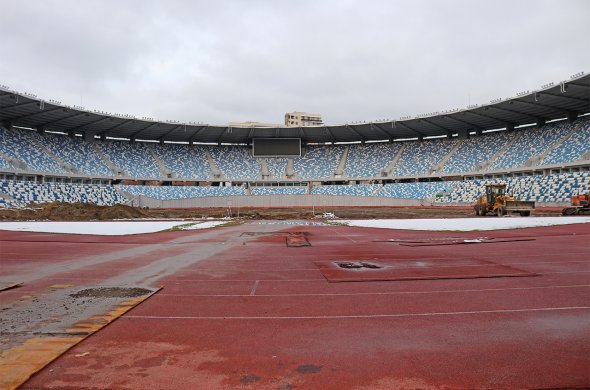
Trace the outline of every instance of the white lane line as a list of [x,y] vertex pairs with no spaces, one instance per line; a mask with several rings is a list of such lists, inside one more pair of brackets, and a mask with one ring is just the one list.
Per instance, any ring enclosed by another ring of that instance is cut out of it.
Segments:
[[256,280],[252,287],[251,291],[250,292],[250,296],[254,296],[259,283],[259,280]]
[[[589,283],[581,285],[561,285],[549,286],[527,287],[496,288],[482,289],[447,290],[417,291],[370,292],[350,293],[311,293],[289,294],[256,294],[256,297],[285,297],[308,296],[355,296],[378,295],[394,295],[417,294],[459,293],[474,292],[486,292],[534,290],[549,289],[587,288],[590,287]],[[241,294],[171,294],[159,293],[156,297],[162,297],[166,296],[173,297],[244,297],[253,296],[259,281],[257,280],[249,295]]]
[[162,320],[166,319],[183,320],[265,320],[275,319],[277,320],[288,319],[353,319],[376,318],[392,318],[415,317],[444,316],[476,315],[479,314],[498,314],[515,313],[538,312],[578,310],[589,310],[590,306],[576,306],[574,307],[551,307],[537,308],[515,309],[484,310],[478,311],[435,312],[419,313],[380,314],[366,315],[342,315],[310,316],[205,316],[201,317],[191,316],[152,316],[130,315],[124,315],[120,318],[133,319],[157,319]]

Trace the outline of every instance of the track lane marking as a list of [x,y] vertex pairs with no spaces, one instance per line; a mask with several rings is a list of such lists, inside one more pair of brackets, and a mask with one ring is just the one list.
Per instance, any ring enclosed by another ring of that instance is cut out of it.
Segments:
[[201,317],[189,316],[151,316],[131,315],[120,317],[127,319],[156,319],[160,320],[164,319],[185,320],[270,320],[293,319],[297,320],[302,319],[353,319],[376,318],[392,318],[415,317],[446,316],[474,315],[481,314],[498,314],[515,313],[538,312],[577,310],[590,310],[590,306],[575,306],[571,307],[552,307],[536,308],[514,309],[485,310],[475,311],[438,312],[416,313],[382,314],[364,315],[337,315],[315,316],[205,316]]
[[[563,285],[549,286],[527,287],[494,288],[484,289],[445,290],[419,291],[378,292],[343,293],[312,293],[290,294],[256,294],[256,297],[285,297],[308,296],[354,296],[377,295],[389,295],[422,294],[455,293],[478,292],[518,291],[527,290],[569,288],[589,288],[590,284],[582,285]],[[254,296],[259,281],[257,280],[249,295],[243,294],[170,294],[162,293],[155,296],[157,297],[169,296],[172,297],[243,297]]]

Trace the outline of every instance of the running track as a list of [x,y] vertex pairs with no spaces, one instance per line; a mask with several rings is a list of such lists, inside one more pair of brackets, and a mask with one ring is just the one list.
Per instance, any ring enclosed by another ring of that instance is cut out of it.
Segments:
[[[80,285],[163,285],[162,290],[99,332],[78,344],[28,381],[22,389],[94,388],[101,389],[344,389],[447,388],[561,388],[590,386],[590,232],[587,224],[486,232],[424,232],[330,226],[292,226],[251,222],[244,225],[202,231],[158,233],[126,237],[74,236],[2,231],[1,263],[3,276],[14,275],[26,281],[25,286],[0,293],[0,303],[8,303],[57,283]],[[443,262],[464,259],[490,261],[538,274],[531,277],[328,283],[313,262],[333,260],[434,260]],[[408,247],[379,240],[478,236],[495,237],[533,237],[537,240],[484,244]],[[268,233],[306,231],[312,247],[287,248],[284,237]],[[266,235],[242,236],[242,232],[262,232]]]

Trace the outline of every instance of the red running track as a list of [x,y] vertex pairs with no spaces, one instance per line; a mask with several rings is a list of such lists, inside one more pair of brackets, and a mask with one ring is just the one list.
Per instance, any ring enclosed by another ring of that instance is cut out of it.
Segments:
[[[156,281],[165,287],[147,301],[57,359],[23,386],[28,389],[98,388],[121,389],[220,389],[224,388],[271,389],[520,388],[572,388],[590,386],[590,233],[588,225],[580,225],[470,233],[422,232],[328,226],[304,226],[261,225],[251,224],[204,231],[161,233],[128,238],[93,238],[88,242],[52,242],[23,244],[2,241],[2,264],[8,264],[7,270],[26,274],[28,261],[42,269],[44,261],[53,266],[86,260],[90,265],[61,273],[58,268],[8,296],[1,294],[5,301],[56,282],[77,284],[102,282],[164,259],[200,258]],[[492,262],[539,274],[531,277],[327,283],[314,261],[382,259],[390,262],[415,260]],[[472,238],[484,235],[488,237],[536,237],[535,241],[482,244],[409,247],[378,240],[456,237]],[[284,235],[239,236],[241,232],[270,231],[308,231],[311,247],[287,248]],[[12,239],[29,240],[38,236],[31,233],[11,233]],[[103,261],[87,261],[98,254],[104,256]],[[38,256],[43,246],[46,254],[41,262]]]

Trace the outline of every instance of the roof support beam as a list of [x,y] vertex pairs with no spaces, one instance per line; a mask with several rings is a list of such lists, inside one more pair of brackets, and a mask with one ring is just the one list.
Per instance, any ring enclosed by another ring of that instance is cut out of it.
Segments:
[[539,107],[547,108],[560,111],[566,111],[562,108],[545,104],[538,103],[536,102],[534,103],[518,99],[513,99],[512,101],[516,103],[526,104],[527,105]]
[[46,126],[53,125],[56,123],[58,123],[65,120],[72,119],[83,116],[88,115],[89,115],[89,113],[83,112],[81,113],[79,112],[72,115],[67,116],[62,118],[40,124],[38,126],[44,127]]
[[135,121],[135,119],[128,119],[130,120],[125,120],[122,122],[116,125],[106,129],[95,134],[97,135],[104,136],[102,135],[106,136],[109,131],[119,128],[126,125],[130,123],[134,123]]
[[392,134],[391,134],[382,128],[377,124],[375,123],[371,123],[370,125],[372,130],[377,129],[377,131],[384,135],[385,135],[386,139],[388,139],[392,138]]
[[434,123],[430,120],[423,118],[421,118],[421,120],[432,125],[436,127],[444,130],[447,134],[448,135],[454,131],[452,130],[451,130],[441,125]]
[[35,105],[39,103],[36,101],[32,101],[34,102],[17,103],[17,104],[5,106],[5,105],[1,106],[1,107],[6,108],[11,108],[9,109],[23,107],[31,105]]
[[165,141],[165,137],[166,137],[170,134],[179,129],[183,126],[185,126],[185,131],[186,129],[186,124],[176,125],[175,127],[158,138],[159,141],[161,142]]
[[130,136],[131,139],[135,139],[137,136],[138,135],[147,130],[153,127],[159,126],[159,123],[155,122],[156,123],[151,123],[147,126],[137,131]]
[[424,134],[414,129],[405,123],[400,121],[399,121],[395,124],[401,126],[409,130],[415,134],[419,137],[424,137]]
[[25,115],[18,117],[11,118],[12,121],[17,121],[22,119],[29,118],[39,115],[47,114],[52,112],[59,111],[69,112],[69,109],[68,109],[64,107],[60,107],[58,108],[47,110],[41,110],[41,111],[30,114]]
[[201,132],[207,128],[208,128],[209,125],[202,125],[198,130],[191,135],[191,137],[189,137],[189,143],[190,143],[194,142],[195,138],[199,135],[200,135]]
[[329,126],[324,126],[324,127],[326,130],[329,136],[331,141],[329,141],[333,143],[335,142],[335,138]]
[[521,112],[521,111],[514,110],[503,108],[502,108],[495,106],[489,106],[485,108],[493,109],[501,111],[509,112],[517,115],[521,115],[531,119],[538,120],[539,118],[535,116]]
[[444,116],[444,118],[450,119],[455,121],[469,126],[475,130],[479,130],[481,129],[480,126],[477,125],[471,122],[453,117],[449,115],[450,116]]
[[[365,142],[366,141],[366,137],[362,136],[352,125],[346,124],[345,126],[358,136],[360,138],[361,142]],[[330,131],[330,135],[331,133],[333,140],[334,138],[334,137]]]
[[94,117],[90,122],[80,125],[77,124],[77,125],[69,127],[65,129],[67,131],[92,125],[98,124],[108,120],[112,120],[112,117],[103,117],[97,120]]
[[541,92],[538,94],[542,97],[544,95],[552,96],[552,97],[564,99],[571,101],[581,102],[586,104],[590,104],[590,100],[585,99],[575,98],[570,96],[566,96],[557,94],[553,94],[545,92]]
[[[472,111],[465,111],[464,114],[469,114],[478,116],[495,121],[495,122],[500,124],[505,127],[508,122],[504,120],[498,118],[487,114],[483,114]],[[513,123],[509,123],[513,125],[515,124]]]

